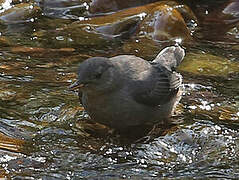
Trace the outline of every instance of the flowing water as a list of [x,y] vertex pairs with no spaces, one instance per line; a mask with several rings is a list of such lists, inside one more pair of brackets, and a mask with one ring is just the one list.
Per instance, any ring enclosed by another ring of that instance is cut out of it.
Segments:
[[[195,178],[208,179],[212,178],[225,179],[239,179],[239,48],[238,25],[228,30],[226,37],[214,32],[208,33],[210,26],[205,25],[196,30],[193,42],[185,43],[186,56],[178,71],[183,75],[185,89],[176,111],[175,119],[181,122],[148,141],[130,142],[125,140],[122,142],[119,137],[109,138],[92,136],[79,130],[76,123],[88,117],[78,100],[77,94],[69,90],[68,86],[76,80],[77,65],[89,57],[96,56],[105,56],[109,57],[120,54],[134,54],[149,60],[153,59],[160,50],[164,47],[164,43],[136,35],[126,38],[107,36],[95,32],[88,24],[84,24],[75,26],[76,19],[83,20],[88,7],[89,1],[62,1],[6,1],[1,11],[0,35],[0,178],[11,179],[154,179],[164,178],[168,179]],[[203,4],[201,10],[208,8]]]

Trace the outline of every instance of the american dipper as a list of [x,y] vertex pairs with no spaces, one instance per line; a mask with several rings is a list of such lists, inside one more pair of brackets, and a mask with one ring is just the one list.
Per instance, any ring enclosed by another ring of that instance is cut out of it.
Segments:
[[175,68],[179,65],[185,55],[184,50],[179,46],[171,46],[163,49],[154,60],[150,62],[133,55],[121,55],[110,58],[98,57],[89,58],[79,65],[78,80],[69,87],[72,89],[79,89],[79,95],[81,103],[90,116],[93,121],[100,123],[120,131],[126,129],[140,126],[157,124],[163,122],[168,121],[178,99],[178,95],[182,82],[182,76],[175,72]]

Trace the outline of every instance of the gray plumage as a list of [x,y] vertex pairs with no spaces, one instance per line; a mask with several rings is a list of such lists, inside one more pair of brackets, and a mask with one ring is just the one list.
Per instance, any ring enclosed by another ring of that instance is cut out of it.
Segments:
[[182,76],[174,71],[183,59],[185,54],[183,49],[178,46],[171,46],[162,50],[154,60],[150,62],[138,57],[131,55],[121,55],[110,58],[100,57],[89,58],[80,64],[78,74],[78,81],[70,87],[72,88],[79,87],[79,96],[82,104],[92,119],[97,122],[119,130],[121,130],[135,126],[145,125],[147,124],[151,125],[168,120],[174,108],[176,102],[179,89],[182,83]]

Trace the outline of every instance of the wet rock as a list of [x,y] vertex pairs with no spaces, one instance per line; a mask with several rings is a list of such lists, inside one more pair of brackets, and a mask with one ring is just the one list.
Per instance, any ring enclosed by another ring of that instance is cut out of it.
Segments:
[[7,174],[8,174],[4,169],[0,167],[0,178],[5,179],[7,178]]
[[141,25],[140,32],[140,33],[151,36],[153,39],[162,41],[167,40],[178,39],[182,39],[187,41],[192,39],[190,32],[181,14],[174,8],[166,4],[161,4],[163,5],[158,6],[153,9],[151,14],[147,16],[147,17]]
[[217,8],[209,14],[205,20],[210,22],[219,23],[232,24],[238,22],[239,22],[239,1],[235,0],[230,0],[232,1],[229,1],[225,4],[218,8]]
[[122,0],[93,0],[91,4],[90,5],[89,12],[93,14],[104,13],[110,12],[114,12],[120,10],[132,7],[141,6],[150,3],[158,1],[156,0],[126,0],[128,1]]
[[11,48],[11,52],[19,54],[23,54],[32,56],[37,57],[53,57],[68,55],[72,54],[75,50],[74,48],[64,48],[54,49],[50,49],[35,47],[26,47],[23,46],[19,47],[13,47]]
[[[19,4],[22,3],[32,3],[37,1],[39,0],[11,0],[11,3],[13,5]],[[10,2],[9,0],[8,1]]]
[[36,6],[32,3],[22,3],[14,6],[10,6],[7,10],[7,7],[6,10],[0,13],[0,22],[7,24],[11,24],[29,22],[34,22],[35,20],[34,18],[39,16],[41,12],[40,8]]
[[2,133],[0,133],[0,149],[3,149],[15,152],[20,152],[20,150],[24,147],[22,147],[24,143],[24,141],[22,140],[9,137]]
[[78,55],[69,56],[62,58],[60,58],[59,62],[65,65],[76,63],[83,62],[84,60],[89,58],[93,56],[91,56],[86,54],[76,54]]
[[237,25],[228,31],[226,33],[226,38],[231,39],[231,40],[239,42],[239,22]]
[[[184,16],[187,22],[192,20],[197,21],[194,15],[187,6],[182,6],[173,1],[167,2],[163,1],[128,9],[104,16],[90,18],[85,20],[72,23],[70,27],[75,29],[79,28],[83,28],[90,32],[100,33],[105,36],[116,37],[129,37],[133,35],[137,35],[138,31],[140,36],[143,34],[148,35],[149,33],[149,37],[158,40],[169,40],[177,38],[181,38],[187,40],[191,40],[190,32],[185,21]],[[182,12],[183,16],[179,13]]]
[[0,47],[4,47],[12,45],[12,44],[9,39],[5,36],[0,36]]
[[57,18],[68,19],[78,19],[78,18],[83,16],[87,11],[89,7],[88,5],[89,1],[85,0],[84,1],[68,0],[38,0],[39,4],[39,5],[43,11],[45,16]]
[[201,119],[216,120],[224,121],[230,123],[238,123],[239,121],[239,117],[237,104],[235,100],[231,99],[225,99],[220,93],[216,92],[214,88],[210,87],[211,86],[207,87],[199,84],[185,84],[185,91],[187,95],[184,98],[184,103],[187,102],[187,107],[186,111],[191,113],[201,118]]
[[121,38],[131,38],[129,37],[136,33],[137,30],[141,20],[140,17],[136,16],[134,16],[132,17],[126,18],[125,20],[120,22],[116,22],[112,24],[98,27],[95,28],[95,32],[96,31],[107,37],[114,38],[120,37]]
[[179,70],[196,75],[205,76],[216,76],[225,78],[231,76],[229,75],[235,74],[239,72],[239,63],[237,62],[230,61],[224,58],[218,56],[210,55],[212,54],[194,53],[188,53],[181,65],[179,66]]
[[203,35],[203,36],[200,38],[205,39],[212,41],[239,41],[238,38],[238,34],[239,12],[239,1],[235,0],[231,0],[216,8],[216,5],[214,8],[210,13],[201,20],[201,26],[202,30],[201,31]]
[[45,162],[44,158],[40,159],[40,160],[36,158],[37,159],[31,158],[16,158],[18,159],[14,159],[8,162],[8,167],[10,171],[20,171],[21,173],[21,170],[35,168],[33,169],[45,168],[46,164],[43,163]]
[[68,1],[64,0],[38,0],[39,4],[44,8],[63,8],[68,6],[79,5],[79,1],[73,0],[66,0]]
[[239,45],[237,43],[236,45],[232,45],[232,49],[234,50],[238,50],[239,52]]
[[[65,28],[61,29],[58,33],[54,35],[56,37],[51,37],[53,35],[48,33],[44,35],[44,38],[47,37],[49,38],[49,35],[52,39],[52,41],[55,47],[59,48],[66,47],[77,47],[85,52],[80,52],[82,53],[89,52],[89,49],[91,49],[90,53],[94,52],[95,51],[101,51],[101,52],[105,51],[105,49],[109,50],[115,47],[115,46],[119,46],[120,40],[115,39],[107,38],[98,32],[95,31],[96,26],[89,24],[90,25],[74,23],[70,25],[69,25]],[[44,41],[46,42],[42,42],[47,46],[49,46],[48,41]]]
[[125,42],[122,48],[124,52],[124,54],[133,54],[140,57],[144,57],[146,59],[154,59],[157,55],[160,49],[164,49],[162,48],[168,45],[164,44],[165,43],[160,44],[155,41],[152,41],[151,39],[143,37],[144,38],[139,38],[133,39],[130,41],[129,42]]
[[74,31],[79,31],[79,32],[83,30],[89,33],[94,34],[103,35],[103,36],[111,39],[120,37],[121,38],[128,38],[136,32],[140,22],[141,22],[143,17],[141,17],[142,15],[141,13],[137,14],[138,13],[129,12],[128,16],[122,13],[120,13],[116,15],[112,15],[100,17],[90,18],[86,18],[86,20],[81,21],[77,21],[62,29],[75,34]]
[[[5,89],[0,89],[0,100],[3,101],[8,101],[14,99],[16,96],[16,92],[7,90]],[[2,69],[1,66],[0,69]]]
[[[197,24],[197,20],[198,21],[196,16],[190,7],[184,4],[176,4],[178,3],[170,5],[174,7],[173,8],[177,10],[182,16],[183,17],[186,24],[192,23],[193,20],[195,24],[196,22]],[[173,3],[172,1],[171,3]]]
[[226,105],[224,106],[215,108],[214,112],[212,112],[213,114],[219,118],[219,120],[228,121],[232,121],[234,123],[239,123],[239,114],[238,107],[226,106]]
[[78,26],[78,27],[83,25],[81,24],[93,25],[102,26],[112,24],[117,22],[121,22],[132,17],[140,17],[141,20],[143,20],[153,8],[162,3],[160,2],[161,3],[156,3],[138,7],[134,8],[127,9],[123,11],[121,11],[103,16],[100,16],[88,18],[83,19],[83,21],[79,21],[72,23],[71,27],[73,26],[74,28]]

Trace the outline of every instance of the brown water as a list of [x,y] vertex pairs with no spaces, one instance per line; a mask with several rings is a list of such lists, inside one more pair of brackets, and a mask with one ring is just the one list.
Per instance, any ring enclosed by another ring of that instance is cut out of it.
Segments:
[[[87,6],[83,0],[79,1],[73,0],[67,3],[63,1],[45,1],[44,6],[40,6],[37,2],[19,3],[20,10],[13,11],[12,16],[9,17],[10,11],[15,7],[5,7],[5,15],[1,14],[0,35],[0,178],[17,179],[125,179],[190,178],[214,178],[227,179],[239,177],[239,51],[238,25],[234,27],[226,37],[213,32],[206,33],[211,29],[201,24],[194,35],[195,41],[183,44],[187,52],[186,58],[179,69],[184,78],[185,91],[178,106],[176,120],[182,122],[148,142],[121,142],[120,138],[82,137],[76,126],[78,122],[87,116],[83,109],[79,104],[77,95],[69,90],[68,86],[76,79],[77,64],[89,57],[96,56],[112,56],[120,54],[134,54],[148,60],[153,59],[158,52],[162,49],[165,43],[154,41],[148,38],[135,35],[129,38],[114,38],[89,30],[85,30],[86,25],[75,27],[74,22],[85,15]],[[210,7],[202,3],[198,9],[202,11]]]

